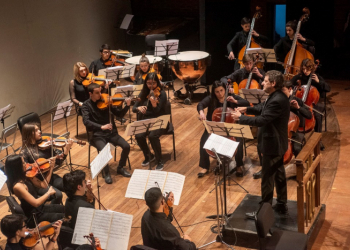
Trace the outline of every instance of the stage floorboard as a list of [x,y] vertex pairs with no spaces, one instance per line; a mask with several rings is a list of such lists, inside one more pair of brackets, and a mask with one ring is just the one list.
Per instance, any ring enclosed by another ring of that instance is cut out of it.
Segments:
[[[215,192],[209,193],[214,187],[214,176],[213,172],[201,179],[197,179],[199,156],[199,142],[205,126],[198,120],[197,101],[190,106],[184,105],[180,101],[172,103],[172,116],[175,129],[176,151],[176,161],[174,161],[172,141],[172,136],[167,135],[161,136],[162,151],[165,162],[164,171],[180,173],[186,176],[185,182],[179,206],[174,206],[174,213],[185,233],[189,235],[196,244],[200,246],[215,239],[216,235],[209,229],[216,221],[206,219],[206,216],[216,214]],[[345,204],[350,204],[350,180],[348,155],[350,138],[348,119],[350,113],[349,109],[350,105],[349,92],[344,90],[346,82],[342,81],[330,81],[333,90],[328,94],[327,111],[327,125],[328,131],[323,133],[322,139],[326,149],[322,152],[321,169],[321,203],[327,204],[326,220],[312,249],[346,249],[350,244],[349,232],[350,228],[349,218],[350,211]],[[129,245],[142,244],[141,232],[140,228],[141,218],[147,207],[143,200],[125,198],[126,191],[129,179],[116,174],[117,163],[110,163],[113,182],[112,186],[105,184],[103,179],[99,177],[101,201],[108,209],[133,215],[133,221]],[[252,146],[247,149],[248,155],[245,166],[247,173],[244,177],[239,178],[234,175],[233,179],[254,195],[260,195],[260,180],[255,180],[252,175],[260,168],[257,160],[256,147]],[[228,213],[232,213],[240,203],[247,193],[232,181],[231,186],[227,186],[227,205]],[[88,146],[82,147],[74,145],[71,151],[72,163],[86,166],[88,162]],[[144,156],[138,146],[133,145],[129,156],[132,169],[145,169],[140,166]],[[297,182],[291,178],[288,182],[288,200],[296,200],[296,190]],[[64,120],[54,123],[54,134],[63,134],[66,129]],[[75,138],[76,124],[76,116],[68,117],[68,129]],[[49,115],[42,115],[42,127],[44,132],[50,132]],[[80,116],[79,119],[79,139],[87,140],[85,129]],[[0,208],[1,217],[9,213],[6,201],[1,197]],[[223,244],[216,243],[204,249],[227,249]],[[61,176],[69,171],[68,168],[61,168],[55,172]],[[7,196],[8,192],[6,185],[0,191],[1,196]],[[117,125],[120,134],[124,136],[125,126]],[[20,136],[18,131],[16,142],[16,146],[20,146]],[[95,158],[97,151],[92,148],[91,160]],[[1,235],[0,245],[5,246],[5,238]],[[174,88],[178,89],[181,83],[177,80]],[[96,191],[96,180],[94,180],[92,189]],[[117,151],[117,162],[120,156],[120,147]],[[215,166],[215,160],[211,160],[211,168]],[[132,119],[136,120],[136,116],[132,113]],[[238,246],[234,249],[246,249]],[[1,153],[0,158],[6,155]]]

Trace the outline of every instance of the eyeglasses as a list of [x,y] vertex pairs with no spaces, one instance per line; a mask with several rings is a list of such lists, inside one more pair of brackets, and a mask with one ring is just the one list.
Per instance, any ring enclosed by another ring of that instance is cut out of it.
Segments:
[[109,54],[111,52],[109,51],[104,51],[101,53],[105,54]]

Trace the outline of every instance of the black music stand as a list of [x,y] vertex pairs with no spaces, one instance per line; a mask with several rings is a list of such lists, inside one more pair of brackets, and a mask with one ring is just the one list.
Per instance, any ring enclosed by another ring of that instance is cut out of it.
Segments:
[[[5,108],[0,109],[0,122],[2,123],[3,127],[4,130],[5,128],[5,119],[9,118],[14,110],[15,108],[15,106],[11,106],[11,104],[8,105],[4,107]],[[6,152],[8,156],[8,150],[6,147]],[[6,138],[5,139],[5,143],[7,143]]]
[[[125,134],[127,136],[131,136],[143,133],[146,133],[146,138],[148,138],[148,144],[150,143],[149,140],[149,136],[150,132],[156,130],[161,129],[165,129],[167,126],[170,120],[170,115],[164,115],[159,117],[155,118],[137,121],[128,125],[126,129]],[[152,170],[151,163],[151,152],[149,149],[149,170]]]

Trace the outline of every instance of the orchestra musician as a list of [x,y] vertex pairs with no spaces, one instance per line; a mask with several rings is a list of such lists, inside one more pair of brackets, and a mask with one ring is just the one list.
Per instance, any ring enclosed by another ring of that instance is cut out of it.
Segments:
[[[238,120],[238,123],[248,125],[259,127],[258,136],[258,148],[262,155],[262,179],[261,184],[262,202],[267,202],[272,204],[274,187],[276,183],[277,203],[273,208],[278,212],[283,214],[288,212],[287,201],[287,192],[286,177],[283,162],[283,157],[288,147],[288,125],[290,109],[289,101],[287,97],[282,91],[284,79],[282,73],[275,70],[266,72],[263,84],[264,90],[269,96],[266,101],[253,107],[238,107],[231,115],[233,119]],[[254,219],[257,211],[246,213],[246,216],[250,219]],[[241,114],[246,112],[248,114],[253,114],[258,116],[252,117]]]
[[[300,123],[299,126],[303,128],[305,121],[305,117],[306,119],[310,119],[312,118],[312,114],[309,109],[304,104],[301,99],[293,95],[293,85],[291,81],[285,81],[282,89],[283,93],[287,96],[290,102],[290,111],[297,115],[299,118]],[[298,155],[302,148],[301,144],[294,141],[302,142],[304,139],[304,134],[300,132],[297,131],[292,137],[293,141],[292,140],[293,153],[296,157]],[[253,174],[254,179],[258,179],[261,178],[261,170]]]
[[100,58],[95,60],[92,62],[91,63],[89,67],[89,72],[93,73],[96,77],[98,74],[99,70],[104,69],[108,67],[108,66],[104,64],[108,61],[109,61],[111,54],[111,47],[107,44],[102,44],[99,50],[100,54]]
[[144,84],[144,80],[143,77],[144,75],[149,73],[151,68],[150,67],[149,59],[143,54],[139,61],[139,67],[140,67],[138,72],[137,72],[135,76],[135,80],[133,82],[134,85],[140,85]]
[[65,217],[69,218],[71,215],[71,219],[68,226],[74,229],[79,209],[79,207],[95,208],[94,203],[94,199],[89,202],[86,195],[86,191],[87,187],[91,187],[91,180],[85,180],[86,175],[84,171],[80,170],[74,170],[73,172],[67,173],[63,176],[63,182],[66,193],[68,197],[65,204]]
[[[23,215],[19,214],[13,214],[4,216],[1,220],[1,233],[7,237],[7,242],[4,250],[24,250],[29,249],[24,246],[22,241],[26,236],[28,229],[27,225],[25,221],[27,219]],[[54,246],[60,233],[62,222],[61,220],[57,220],[53,225],[54,229],[54,233],[46,244],[44,249],[49,250],[54,249]],[[42,246],[39,244],[30,249],[37,250],[42,249]]]
[[81,62],[76,62],[78,63],[75,63],[73,68],[74,74],[74,79],[70,81],[69,88],[70,95],[71,101],[75,104],[77,112],[81,115],[81,111],[80,108],[83,104],[83,102],[90,98],[87,89],[82,83],[86,78],[89,73],[89,71],[86,65],[87,64],[85,64]]
[[[276,60],[280,62],[284,62],[286,56],[291,49],[295,33],[296,33],[297,25],[297,21],[290,21],[286,23],[286,31],[287,35],[285,37],[281,38],[279,42],[274,46],[274,50],[276,54]],[[314,42],[311,40],[304,37],[299,33],[297,36],[298,42],[305,46],[314,46]]]
[[[210,96],[205,97],[202,101],[197,104],[197,110],[200,116],[200,120],[205,120],[212,121],[212,115],[215,109],[219,107],[223,107],[224,100],[225,98],[226,86],[223,82],[215,81],[212,87],[212,91]],[[209,134],[205,128],[200,141],[200,158],[199,165],[202,169],[198,174],[198,178],[202,177],[208,173],[210,165],[210,159],[208,154],[204,148],[203,148],[205,143],[209,136]],[[239,96],[234,94],[230,94],[227,98],[227,106],[233,109],[240,106],[248,106],[251,104]],[[243,176],[243,143],[239,143],[235,157],[237,169],[236,174],[239,178]],[[203,109],[208,108],[207,114],[206,116]],[[238,141],[240,141],[240,138],[234,138]]]
[[[195,244],[191,240],[191,238],[187,235],[180,236],[179,232],[171,222],[173,218],[171,211],[168,216],[163,212],[164,206],[166,206],[161,190],[157,187],[154,187],[147,190],[145,194],[145,199],[146,203],[149,208],[144,214],[141,221],[141,232],[143,240],[143,244],[148,247],[151,247],[156,249],[179,250],[195,250],[196,248]],[[174,196],[171,192],[168,199],[174,202]]]
[[[140,120],[155,118],[165,114],[165,108],[167,104],[167,97],[165,92],[163,89],[157,74],[155,73],[148,73],[146,77],[144,82],[143,87],[139,95],[140,101],[137,101],[133,107],[133,112],[138,114]],[[148,137],[155,155],[151,154],[146,140],[147,134],[143,133],[135,135],[136,140],[144,155],[145,159],[141,164],[143,167],[148,166],[150,161],[156,160],[157,165],[155,170],[163,170],[164,164],[162,161],[162,154],[161,149],[160,136],[165,132],[164,129],[157,129],[159,130],[154,130],[149,133]],[[154,92],[154,95],[150,94]]]
[[[56,174],[53,174],[54,164],[61,165],[66,158],[73,143],[73,139],[68,139],[66,145],[63,149],[63,152],[55,147],[53,151],[53,156],[50,169],[44,173],[45,181],[42,176],[39,172],[35,177],[29,179],[33,184],[37,191],[40,196],[47,192],[48,188],[46,182],[52,186],[56,192],[55,197],[51,197],[51,204],[61,204],[62,200],[63,182],[62,178]],[[22,141],[23,139],[22,149],[21,153],[22,153],[24,161],[31,164],[36,160],[40,158],[49,159],[51,158],[51,147],[43,148],[38,147],[42,143],[42,139],[41,132],[38,125],[31,123],[26,123],[22,129]]]
[[253,59],[251,55],[249,54],[245,54],[247,55],[244,55],[242,60],[244,65],[244,67],[240,69],[238,69],[231,74],[227,76],[221,77],[220,81],[226,84],[230,78],[231,82],[235,82],[239,84],[241,82],[245,79],[248,79],[250,73],[252,70],[252,79],[256,80],[261,86],[261,84],[264,78],[265,72],[261,69],[256,67],[252,68],[253,66]]
[[[247,40],[251,26],[251,21],[249,18],[245,17],[241,19],[241,23],[242,31],[236,33],[232,40],[227,44],[227,49],[229,54],[228,59],[231,60],[235,60],[238,55],[241,49],[246,45],[247,41]],[[253,30],[252,33],[256,42],[261,43],[268,41],[267,37],[260,34]],[[240,68],[240,66],[238,60],[236,60],[235,63],[234,70],[236,70]]]
[[[56,193],[55,189],[51,185],[48,189],[47,192],[39,196],[37,192],[32,183],[26,177],[26,165],[22,157],[18,155],[10,155],[7,159],[5,163],[5,171],[8,178],[7,182],[8,182],[9,191],[17,196],[21,203],[22,208],[26,217],[31,218],[35,213],[37,222],[46,221],[53,222],[63,218],[64,214],[64,206],[59,204],[43,204],[48,200],[50,196]],[[32,218],[31,220],[31,226],[34,226],[34,222]]]
[[[98,152],[102,150],[108,142],[112,143],[115,146],[120,146],[122,150],[121,156],[117,170],[117,173],[122,175],[125,177],[129,177],[132,175],[123,167],[126,165],[126,161],[130,151],[130,145],[126,142],[124,138],[119,135],[115,124],[113,115],[110,116],[109,109],[98,109],[97,103],[101,98],[101,87],[97,84],[93,83],[88,86],[88,90],[90,97],[89,99],[85,101],[81,109],[83,117],[83,122],[87,129],[87,131],[92,131],[93,135],[90,141],[90,144],[97,148]],[[111,111],[115,116],[122,117],[128,112],[131,101],[130,97],[125,99],[126,105],[122,109],[115,107],[111,107]],[[104,179],[107,184],[112,184],[112,178],[111,178],[108,164],[103,170]]]

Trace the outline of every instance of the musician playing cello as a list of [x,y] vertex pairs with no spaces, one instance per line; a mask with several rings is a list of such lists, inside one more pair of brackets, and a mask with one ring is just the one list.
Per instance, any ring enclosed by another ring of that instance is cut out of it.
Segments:
[[[237,57],[241,49],[246,45],[248,36],[251,26],[251,20],[248,18],[244,17],[243,19],[242,17],[241,23],[242,31],[236,33],[232,40],[227,44],[227,49],[229,54],[228,59],[231,60],[236,59],[234,69],[235,70],[239,69],[240,67]],[[252,34],[256,42],[260,43],[267,42],[268,38],[262,35],[261,35],[254,30],[253,29]]]

